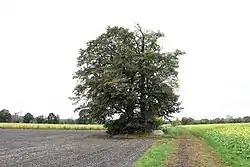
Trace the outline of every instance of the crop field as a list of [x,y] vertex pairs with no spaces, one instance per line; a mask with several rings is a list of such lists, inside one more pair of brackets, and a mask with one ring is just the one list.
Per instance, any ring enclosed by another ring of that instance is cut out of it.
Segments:
[[225,161],[230,163],[233,167],[249,167],[250,165],[250,124],[249,124],[243,123],[245,124],[220,124],[198,125],[193,125],[183,126],[188,129],[192,132],[192,133],[201,137],[205,139],[205,140]]
[[68,130],[104,130],[104,129],[103,125],[93,124],[90,125],[86,124],[87,125],[79,124],[36,124],[28,123],[30,124],[20,123],[0,123],[0,128],[5,129],[54,129],[61,130],[59,129]]

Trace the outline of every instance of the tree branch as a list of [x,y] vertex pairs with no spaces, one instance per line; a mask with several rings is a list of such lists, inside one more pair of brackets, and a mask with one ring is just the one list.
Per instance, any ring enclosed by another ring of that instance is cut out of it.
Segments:
[[141,48],[141,52],[143,55],[145,48],[145,35],[143,31],[142,30],[141,26],[137,23],[137,27],[136,27],[139,32],[141,33],[142,37],[142,43]]

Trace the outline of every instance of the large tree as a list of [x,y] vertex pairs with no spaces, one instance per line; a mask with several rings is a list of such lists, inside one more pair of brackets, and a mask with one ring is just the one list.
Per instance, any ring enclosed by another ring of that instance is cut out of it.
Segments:
[[[161,32],[145,31],[138,24],[135,31],[131,31],[122,27],[107,27],[106,32],[102,34],[95,39],[88,42],[86,49],[80,49],[80,54],[77,60],[77,69],[73,78],[77,80],[77,84],[73,92],[75,96],[71,98],[78,106],[75,111],[84,112],[100,122],[104,122],[110,133],[121,133],[148,132],[157,127],[154,118],[163,116],[169,118],[173,113],[180,112],[181,108],[176,91],[178,87],[178,74],[177,70],[179,66],[179,55],[186,54],[179,50],[172,52],[162,52],[162,49],[158,43],[159,39],[165,35]],[[112,120],[116,116],[120,119]]]

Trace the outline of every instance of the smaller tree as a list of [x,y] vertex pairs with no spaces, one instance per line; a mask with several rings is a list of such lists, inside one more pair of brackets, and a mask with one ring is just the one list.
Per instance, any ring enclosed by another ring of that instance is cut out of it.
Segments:
[[49,124],[58,124],[59,122],[59,115],[56,116],[54,113],[51,113],[49,114],[47,119]]
[[229,115],[226,115],[226,117],[225,122],[228,123],[233,123],[234,122],[233,118],[234,120],[233,116]]
[[233,118],[233,123],[239,123],[243,122],[241,117],[236,117],[238,118]]
[[217,124],[221,123],[221,119],[220,118],[216,118],[212,120],[211,119],[210,123]]
[[191,117],[190,118],[189,116],[188,121],[190,125],[195,124],[195,120]]
[[60,122],[60,117],[57,113],[56,118],[56,124],[59,124]]
[[242,118],[242,122],[247,123],[249,123],[250,121],[250,116],[246,116]]
[[200,124],[209,124],[210,122],[210,120],[208,119],[201,119],[200,122]]
[[46,123],[46,120],[44,116],[42,115],[37,117],[36,118],[36,122],[39,123]]
[[4,109],[0,111],[0,122],[11,122],[12,115],[11,117],[11,115],[7,109]]
[[65,124],[75,124],[75,120],[72,118],[67,118],[69,119],[61,120],[60,119],[60,123]]
[[30,113],[26,113],[23,118],[23,122],[26,123],[30,123],[34,120],[34,116]]
[[196,123],[195,122],[195,120],[193,118],[189,117],[190,118],[183,117],[181,120],[181,124],[184,125],[188,125]]

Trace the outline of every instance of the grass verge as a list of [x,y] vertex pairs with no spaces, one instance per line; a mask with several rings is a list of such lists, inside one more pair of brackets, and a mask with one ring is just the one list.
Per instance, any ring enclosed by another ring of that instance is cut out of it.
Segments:
[[156,144],[152,145],[143,155],[134,165],[133,167],[163,167],[165,164],[165,160],[168,153],[171,152],[172,148],[173,139],[169,139],[169,138],[167,139],[161,139],[161,140],[156,142]]
[[175,138],[183,134],[187,133],[187,130],[183,128],[179,127],[167,127],[168,131],[168,133],[159,138],[157,142],[150,147],[143,155],[133,166],[134,167],[164,167],[167,161],[166,158],[169,153],[172,152],[173,146],[173,145]]
[[0,123],[0,128],[5,129],[48,129],[65,130],[103,130],[106,129],[102,126],[104,125],[93,124],[95,125],[81,124],[82,125],[76,124],[36,124],[28,123],[30,124],[20,123]]

